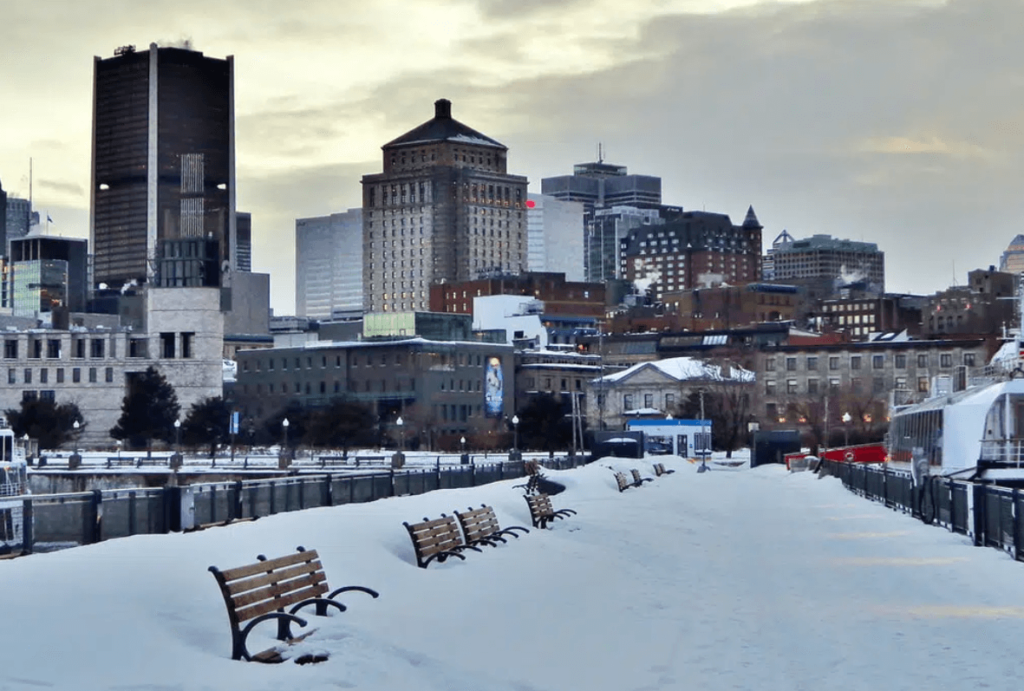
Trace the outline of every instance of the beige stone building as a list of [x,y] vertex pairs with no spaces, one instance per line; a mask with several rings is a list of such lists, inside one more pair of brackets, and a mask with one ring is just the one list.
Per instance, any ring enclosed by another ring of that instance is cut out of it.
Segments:
[[83,447],[114,447],[109,431],[117,422],[126,388],[132,376],[154,365],[175,389],[184,416],[193,402],[222,394],[222,352],[224,332],[220,288],[147,288],[143,297],[145,309],[141,328],[80,327],[75,325],[68,330],[9,328],[0,335],[3,341],[3,371],[0,375],[0,410],[16,408],[27,398],[51,398],[59,403],[76,402],[84,417],[86,426],[79,443]]

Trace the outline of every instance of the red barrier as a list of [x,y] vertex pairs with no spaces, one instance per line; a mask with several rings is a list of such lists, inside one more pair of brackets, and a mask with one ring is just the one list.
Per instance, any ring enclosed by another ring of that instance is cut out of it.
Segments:
[[[859,463],[884,463],[886,459],[886,450],[884,444],[877,443],[835,448],[830,449],[820,452],[818,457],[829,460]],[[807,457],[808,453],[793,453],[784,456],[787,469],[789,470],[791,461]]]

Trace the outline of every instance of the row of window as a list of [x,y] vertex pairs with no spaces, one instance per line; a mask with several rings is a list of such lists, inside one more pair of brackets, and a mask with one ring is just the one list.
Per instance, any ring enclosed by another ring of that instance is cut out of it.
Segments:
[[[888,356],[884,354],[874,354],[870,356],[852,355],[848,356],[850,370],[861,370],[866,359],[870,357],[871,369],[884,369]],[[954,363],[954,357],[952,353],[940,353],[938,359],[940,368],[952,368]],[[895,369],[906,369],[908,362],[908,354],[894,354],[893,362]],[[798,371],[798,356],[788,356],[783,359],[785,371]],[[805,356],[805,363],[806,370],[816,372],[819,368],[819,356]],[[962,353],[962,366],[975,367],[977,362],[975,353],[971,352]],[[828,370],[841,370],[843,356],[828,356]],[[926,353],[916,354],[917,368],[929,368],[930,355]],[[778,357],[769,355],[765,360],[765,371],[776,371]]]
[[[274,395],[304,394],[309,395],[316,393],[327,394],[330,387],[335,394],[342,393],[342,381],[334,381],[329,388],[327,381],[321,381],[315,384],[310,382],[294,382],[268,383],[264,391],[264,384],[242,384],[243,394],[253,393],[257,395],[267,394]],[[396,380],[389,386],[387,379],[376,380],[348,381],[347,391],[353,393],[365,392],[363,393],[416,392],[416,379],[410,378],[406,387],[401,380]],[[441,380],[440,392],[482,392],[482,380],[452,380]],[[30,376],[25,383],[31,383]]]
[[[351,368],[366,367],[404,366],[407,354],[399,353],[385,353],[352,354],[349,358]],[[483,366],[483,356],[463,353],[431,353],[422,355],[430,360],[430,366],[452,367],[459,366]],[[332,361],[335,368],[340,368],[344,365],[342,355],[338,354],[332,356],[322,355],[317,358],[305,356],[305,369],[313,369],[315,359],[321,369],[327,368]],[[290,357],[275,358],[271,357],[266,362],[266,371],[273,371],[278,364],[281,371],[288,371]],[[303,357],[297,356],[292,359],[294,365],[293,370],[302,370]],[[262,370],[263,360],[253,359],[253,369],[258,372]],[[250,371],[250,359],[242,359],[242,371]]]
[[[802,387],[797,379],[785,379],[785,394],[790,395],[798,395],[803,394],[814,395],[822,392],[826,381],[815,378],[808,378]],[[887,389],[884,377],[872,377],[871,382],[871,391],[876,394],[886,393]],[[858,393],[866,391],[866,380],[856,377],[850,379],[850,388],[853,392]],[[920,375],[916,380],[916,387],[918,392],[925,393],[929,392],[929,377]],[[774,396],[778,394],[778,388],[776,380],[765,380],[765,396]],[[828,378],[827,385],[830,393],[839,392],[841,385],[841,380],[837,378]],[[895,377],[895,390],[908,390],[908,377]]]
[[[623,410],[636,410],[635,403],[639,403],[642,398],[644,408],[655,408],[655,394],[651,393],[645,393],[643,394],[623,394]],[[670,413],[675,403],[675,394],[666,392],[663,396],[664,405],[663,410]],[[599,395],[598,405],[603,405],[602,395]]]
[[[22,383],[29,384],[33,383],[34,376],[40,384],[50,383],[50,368],[40,368],[35,371],[31,368],[23,368],[22,373]],[[65,383],[65,376],[66,368],[53,368],[55,384]],[[18,368],[8,368],[7,373],[8,384],[18,384]],[[76,367],[71,369],[71,383],[78,383],[82,381],[82,368]],[[87,370],[89,384],[98,382],[98,368],[90,366]],[[104,379],[106,383],[114,383],[114,371],[112,367],[105,367],[104,372]]]
[[[45,358],[50,359],[60,359],[62,355],[62,341],[58,338],[43,339],[32,337],[28,339],[26,357],[34,359],[42,359],[45,348]],[[96,359],[101,359],[105,357],[106,345],[106,339],[98,338],[89,339],[81,338],[75,338],[72,342],[72,357],[79,359],[85,359],[88,351],[89,357]],[[4,340],[4,359],[19,359],[19,339],[9,338]],[[89,344],[87,352],[87,340]]]
[[[538,380],[534,377],[527,377],[525,380],[526,390],[536,390]],[[553,391],[553,377],[543,377],[543,390],[548,391]],[[569,378],[561,378],[559,391],[569,391]],[[573,380],[575,389],[578,391],[582,390],[582,379],[577,378]]]

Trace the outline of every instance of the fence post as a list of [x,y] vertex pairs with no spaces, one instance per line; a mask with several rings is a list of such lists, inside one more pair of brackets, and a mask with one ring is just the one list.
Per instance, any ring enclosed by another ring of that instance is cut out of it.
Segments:
[[1019,547],[1021,544],[1021,517],[1019,511],[1019,490],[1015,488],[1012,491],[1013,526],[1013,555],[1015,560],[1020,560],[1022,556],[1019,551]]
[[243,492],[243,486],[242,481],[239,480],[234,483],[234,494],[233,509],[234,515],[231,517],[236,520],[241,519],[243,516],[244,507]]
[[137,518],[136,495],[136,491],[128,491],[128,534],[133,535],[137,534]]
[[326,506],[334,506],[333,497],[333,474],[329,474],[325,476],[325,485],[322,497],[322,503]]
[[471,464],[470,466],[471,482],[471,486],[474,487],[477,485],[476,480],[475,464]]
[[393,467],[389,469],[390,489],[389,496],[394,498],[395,494],[395,475]]
[[975,546],[984,546],[985,542],[985,512],[987,495],[985,486],[981,485],[973,485],[973,492],[974,496],[973,509],[974,535],[974,542]]
[[22,554],[31,554],[33,550],[34,534],[34,520],[32,498],[27,498],[23,500],[22,522],[23,521],[23,537]]
[[88,502],[89,507],[86,520],[84,540],[84,544],[93,544],[101,541],[102,535],[102,491],[97,489],[91,491],[91,496]]

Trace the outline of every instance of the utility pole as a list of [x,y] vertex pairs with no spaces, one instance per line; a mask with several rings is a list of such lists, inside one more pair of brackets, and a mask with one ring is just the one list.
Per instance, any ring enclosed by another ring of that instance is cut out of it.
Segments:
[[706,464],[707,447],[709,442],[708,435],[706,434],[704,424],[705,417],[704,396],[704,388],[699,388],[700,406],[700,426],[701,464],[698,469],[698,473],[707,472],[708,468]]

